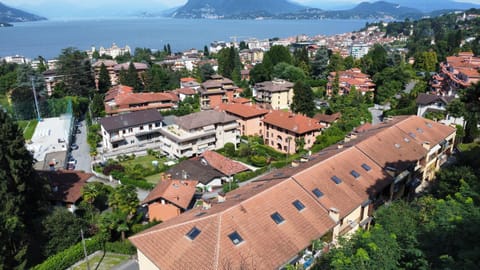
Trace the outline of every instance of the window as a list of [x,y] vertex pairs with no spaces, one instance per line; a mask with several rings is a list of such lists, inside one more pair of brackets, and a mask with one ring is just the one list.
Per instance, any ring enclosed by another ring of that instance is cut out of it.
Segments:
[[144,130],[144,126],[140,126],[139,128],[140,130]]
[[413,132],[409,132],[409,136],[413,138],[417,137],[416,136]]
[[342,183],[342,181],[339,177],[335,176],[332,176],[331,179],[334,183],[338,185],[338,184]]
[[292,203],[298,211],[300,211],[304,209],[305,207],[303,203],[301,201],[297,200]]
[[317,198],[319,198],[323,196],[323,193],[317,188],[316,188],[313,190],[312,191]]
[[418,131],[416,132],[423,133],[423,129],[419,128],[415,129]]
[[129,128],[128,130],[130,133],[133,132],[133,128]]
[[198,229],[198,228],[194,226],[186,235],[190,240],[194,240],[201,232],[202,231]]
[[233,244],[237,245],[243,242],[243,238],[239,235],[237,231],[234,231],[234,232],[228,235],[228,236],[233,243]]
[[371,170],[371,167],[368,165],[364,163],[360,166],[364,169],[364,170],[368,172],[369,171]]
[[353,170],[349,173],[356,179],[360,177],[360,175],[357,171]]
[[271,215],[272,220],[273,219],[276,224],[280,224],[284,222],[284,218],[277,212],[275,212],[275,213]]

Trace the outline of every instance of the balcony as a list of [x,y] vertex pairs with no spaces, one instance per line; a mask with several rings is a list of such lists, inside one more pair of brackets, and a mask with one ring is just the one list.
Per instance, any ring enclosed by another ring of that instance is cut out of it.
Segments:
[[125,140],[125,137],[120,135],[114,135],[116,136],[112,136],[110,139],[110,142],[113,143],[123,141]]

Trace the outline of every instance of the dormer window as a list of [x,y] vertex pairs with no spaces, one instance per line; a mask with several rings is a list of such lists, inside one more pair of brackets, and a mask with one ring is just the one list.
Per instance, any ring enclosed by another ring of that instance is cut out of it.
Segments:
[[234,231],[234,232],[228,235],[228,236],[234,245],[237,245],[243,242],[244,241],[242,237],[241,237],[237,231]]
[[198,229],[198,228],[194,226],[186,235],[186,237],[190,239],[190,240],[194,240],[201,232],[202,231]]

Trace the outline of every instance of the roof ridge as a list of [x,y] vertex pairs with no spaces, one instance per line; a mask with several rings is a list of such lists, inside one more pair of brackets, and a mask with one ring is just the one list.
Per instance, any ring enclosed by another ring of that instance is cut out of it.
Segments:
[[214,269],[218,269],[220,254],[220,238],[222,222],[222,215],[219,215],[218,218],[219,219],[217,229],[217,240],[215,248]]

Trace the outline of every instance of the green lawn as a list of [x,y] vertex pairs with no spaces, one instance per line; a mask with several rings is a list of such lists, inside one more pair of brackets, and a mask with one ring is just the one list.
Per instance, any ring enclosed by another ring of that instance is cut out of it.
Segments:
[[[100,253],[95,256],[89,260],[89,263],[90,269],[105,270],[109,270],[116,266],[117,266],[128,260],[130,256],[128,255],[118,254],[106,253],[104,258],[102,253]],[[87,270],[87,264],[88,263],[84,262],[83,263],[75,267],[72,268],[75,270]],[[97,267],[98,264],[98,269]]]
[[157,174],[151,175],[147,177],[145,177],[145,180],[150,183],[155,184],[157,184],[160,180],[161,174],[163,173],[159,173]]
[[166,158],[160,158],[160,159],[150,155],[145,155],[147,156],[137,156],[135,159],[126,161],[122,161],[121,164],[122,165],[126,167],[132,167],[138,164],[139,164],[147,168],[149,168],[153,167],[152,162],[152,161],[157,160],[159,163],[159,167],[163,166],[163,163],[168,160],[164,159]]
[[25,140],[30,140],[33,136],[35,129],[38,123],[38,120],[26,120],[22,121],[18,121],[18,124],[21,130],[23,130],[23,133]]

